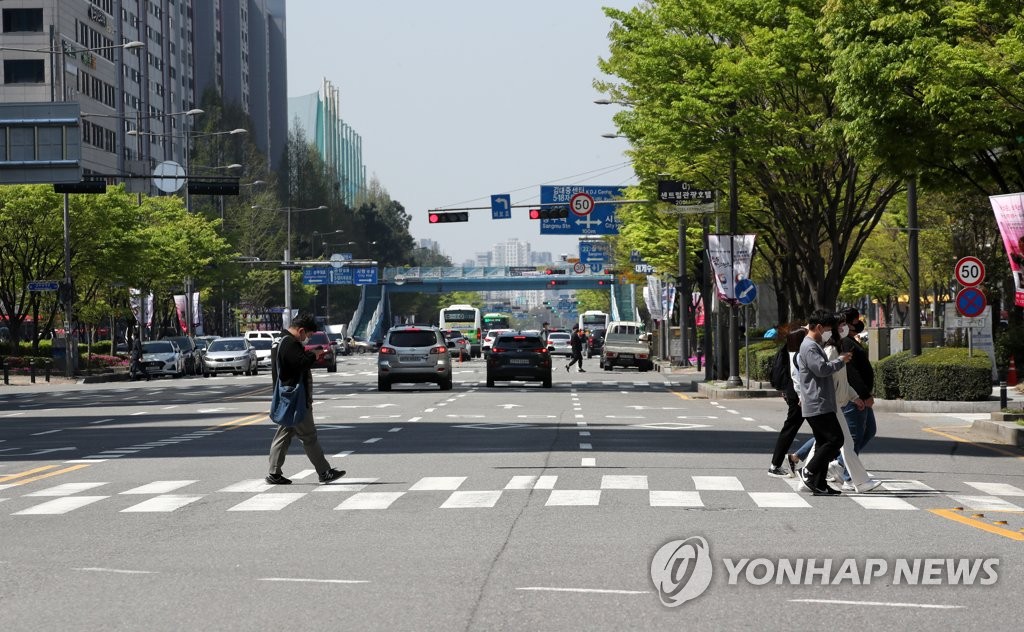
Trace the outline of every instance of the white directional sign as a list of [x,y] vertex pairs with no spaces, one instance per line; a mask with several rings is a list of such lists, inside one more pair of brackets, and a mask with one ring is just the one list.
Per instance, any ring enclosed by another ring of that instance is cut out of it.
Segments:
[[580,192],[573,195],[570,199],[569,207],[573,214],[583,217],[590,214],[594,209],[595,205],[593,197],[587,193]]

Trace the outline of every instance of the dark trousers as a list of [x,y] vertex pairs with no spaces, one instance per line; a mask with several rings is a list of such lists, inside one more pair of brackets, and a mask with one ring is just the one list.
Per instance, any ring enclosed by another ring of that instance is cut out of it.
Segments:
[[803,423],[803,417],[798,397],[791,397],[787,394],[785,398],[788,406],[786,419],[777,439],[771,463],[773,467],[781,467],[788,452],[799,430]]
[[302,422],[292,427],[279,426],[272,442],[269,459],[269,474],[274,475],[282,475],[282,467],[290,444],[293,437],[297,436],[302,444],[307,456],[319,475],[327,472],[330,468],[319,443],[311,406],[309,407]]
[[578,363],[578,368],[581,369],[583,368],[583,356],[581,350],[573,350],[567,367],[570,368],[574,365]]
[[828,413],[806,418],[812,429],[815,441],[815,450],[814,455],[804,469],[808,474],[809,480],[816,488],[824,489],[827,484],[827,473],[828,465],[839,456],[844,440],[842,428],[835,412]]

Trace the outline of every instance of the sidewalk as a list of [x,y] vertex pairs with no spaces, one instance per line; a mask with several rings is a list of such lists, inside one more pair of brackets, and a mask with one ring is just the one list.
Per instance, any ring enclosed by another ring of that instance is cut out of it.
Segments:
[[72,378],[51,373],[48,383],[43,372],[39,372],[36,376],[36,380],[33,384],[29,374],[18,374],[10,373],[9,378],[9,384],[5,384],[0,377],[0,393],[5,387],[24,386],[45,388],[49,386],[100,383],[129,380],[127,372],[122,372],[88,375],[78,375]]

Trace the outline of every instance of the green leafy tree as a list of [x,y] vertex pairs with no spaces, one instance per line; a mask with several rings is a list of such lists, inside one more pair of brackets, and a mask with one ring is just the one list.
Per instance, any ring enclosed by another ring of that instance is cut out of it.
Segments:
[[605,9],[613,21],[609,59],[600,61],[600,68],[618,82],[595,82],[596,87],[629,106],[614,117],[619,128],[631,141],[634,167],[644,185],[651,188],[661,173],[708,188],[726,191],[730,153],[736,154],[741,230],[750,230],[758,234],[758,251],[769,266],[782,308],[805,314],[818,306],[834,306],[841,283],[899,184],[879,169],[854,159],[838,129],[842,125],[834,104],[833,88],[827,79],[830,61],[817,33],[823,1],[769,2],[750,0],[653,0],[628,11]]

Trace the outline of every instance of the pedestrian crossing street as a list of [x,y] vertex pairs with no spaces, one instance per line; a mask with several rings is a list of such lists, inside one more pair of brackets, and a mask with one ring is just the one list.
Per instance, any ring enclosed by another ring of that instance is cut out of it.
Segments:
[[[528,502],[544,507],[683,508],[689,510],[758,509],[834,509],[837,503],[851,503],[865,510],[907,511],[958,506],[973,511],[1020,512],[1024,509],[1008,499],[1024,505],[1024,490],[1009,484],[977,481],[962,483],[959,490],[938,490],[918,480],[885,480],[880,490],[865,494],[845,494],[839,498],[820,498],[797,492],[797,479],[754,479],[745,483],[735,476],[689,476],[688,489],[669,489],[665,486],[652,486],[647,475],[596,475],[583,478],[590,485],[584,489],[574,477],[575,488],[565,488],[557,475],[512,475],[500,489],[474,489],[474,481],[465,476],[426,476],[412,484],[388,482],[378,478],[346,478],[329,485],[316,485],[314,470],[304,470],[289,476],[296,482],[291,486],[272,486],[257,478],[230,483],[194,480],[160,480],[121,490],[111,482],[72,482],[28,491],[15,484],[0,485],[0,513],[12,516],[68,514],[92,505],[119,513],[167,513],[200,508],[238,512],[280,511],[308,503],[338,511],[383,510],[399,508],[411,511],[439,509],[489,509]],[[213,501],[196,505],[202,499]]]

